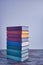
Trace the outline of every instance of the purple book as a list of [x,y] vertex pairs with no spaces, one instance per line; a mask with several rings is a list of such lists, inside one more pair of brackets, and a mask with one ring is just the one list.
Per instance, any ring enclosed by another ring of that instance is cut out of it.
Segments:
[[14,27],[7,27],[7,30],[9,31],[18,30],[16,31],[21,30],[28,30],[28,26],[16,26]]

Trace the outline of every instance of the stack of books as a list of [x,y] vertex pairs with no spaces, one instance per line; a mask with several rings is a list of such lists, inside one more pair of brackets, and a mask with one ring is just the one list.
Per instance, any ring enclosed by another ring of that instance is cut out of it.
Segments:
[[29,35],[28,26],[17,26],[15,27],[7,27],[7,58],[12,59],[16,61],[24,61],[28,59],[28,53],[29,45],[28,38],[29,40]]

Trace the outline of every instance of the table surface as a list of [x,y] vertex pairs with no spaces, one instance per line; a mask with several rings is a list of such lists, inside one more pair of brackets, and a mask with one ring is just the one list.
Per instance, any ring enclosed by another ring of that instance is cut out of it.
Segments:
[[29,50],[29,56],[28,60],[27,60],[23,62],[17,62],[13,60],[9,59],[6,58],[6,54],[7,56],[6,51],[7,50],[0,50],[0,65],[43,65],[43,49],[39,50],[31,50],[33,49]]

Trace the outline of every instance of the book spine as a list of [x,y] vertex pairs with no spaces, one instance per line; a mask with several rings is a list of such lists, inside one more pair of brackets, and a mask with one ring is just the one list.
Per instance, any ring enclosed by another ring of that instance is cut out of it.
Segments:
[[7,34],[7,38],[28,38],[28,34],[21,34],[23,35],[17,34]]
[[21,47],[21,43],[19,42],[15,42],[7,41],[7,45],[10,46],[17,46]]
[[28,38],[21,38],[23,39],[17,38],[7,38],[7,41],[19,42],[27,42],[28,40]]
[[24,47],[12,46],[8,46],[7,44],[7,49],[18,50],[22,50],[20,51],[25,50],[27,50],[29,46],[30,45],[22,46]]
[[16,30],[14,31],[22,30],[22,27],[7,27],[8,32],[9,31],[11,31]]

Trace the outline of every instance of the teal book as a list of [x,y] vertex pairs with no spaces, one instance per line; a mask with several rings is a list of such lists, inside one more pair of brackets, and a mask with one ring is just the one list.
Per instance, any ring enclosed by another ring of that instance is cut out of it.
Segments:
[[17,50],[21,50],[20,51],[29,49],[29,45],[24,46],[20,47],[16,46],[7,46],[7,49]]
[[10,59],[21,62],[22,60],[22,62],[28,59],[28,56],[26,56],[22,58],[9,55],[7,55],[7,58]]
[[7,55],[10,55],[19,57],[23,57],[27,55],[28,55],[28,50],[22,50],[24,51],[17,50],[7,49]]

